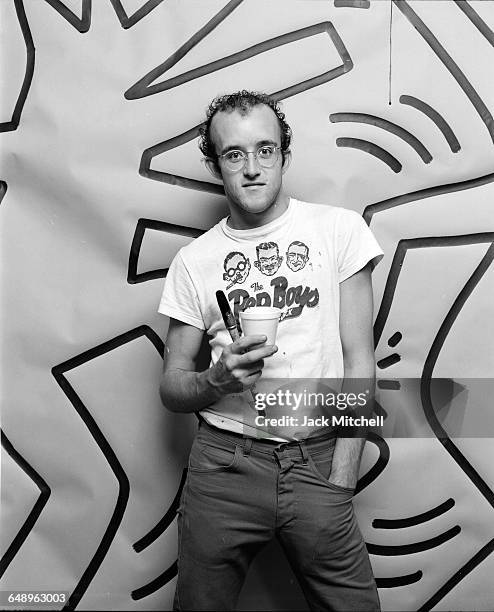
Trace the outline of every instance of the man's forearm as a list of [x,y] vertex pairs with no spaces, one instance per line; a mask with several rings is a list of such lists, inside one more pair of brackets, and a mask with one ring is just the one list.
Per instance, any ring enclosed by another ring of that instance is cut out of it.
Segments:
[[[338,437],[336,443],[333,457],[330,481],[339,486],[354,488],[356,486],[362,454],[366,439],[367,427],[352,427],[348,434],[353,437]],[[374,361],[367,360],[367,362],[356,366],[345,366],[345,377],[342,389],[343,393],[366,393],[367,401],[366,406],[358,412],[358,416],[371,417],[374,396],[375,374]]]
[[167,338],[169,345],[165,347],[163,371],[160,383],[160,396],[163,403],[170,411],[188,413],[197,411],[232,393],[241,393],[255,385],[261,374],[265,359],[271,356],[279,349],[274,345],[265,345],[266,335],[246,335],[227,345],[223,350],[217,361],[208,369],[200,373],[194,372],[195,361],[199,348],[199,330],[177,323],[174,319]]
[[168,370],[162,377],[160,385],[160,395],[162,402],[166,408],[174,412],[188,413],[195,412],[217,401],[222,395],[214,385],[210,381],[208,369],[200,373],[185,370],[175,369],[173,370]]

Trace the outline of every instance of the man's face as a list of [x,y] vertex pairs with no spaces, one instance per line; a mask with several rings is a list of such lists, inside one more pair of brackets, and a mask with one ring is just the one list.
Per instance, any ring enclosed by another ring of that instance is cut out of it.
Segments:
[[303,268],[308,260],[307,253],[307,247],[300,245],[295,245],[290,246],[287,252],[287,264],[289,268],[293,271],[297,271]]
[[235,254],[224,263],[225,272],[223,276],[223,280],[231,282],[230,286],[234,284],[245,282],[250,270],[250,262],[241,254]]
[[248,155],[244,167],[237,171],[232,172],[225,168],[223,160],[219,158],[218,163],[225,190],[233,216],[234,212],[251,220],[252,214],[259,214],[263,224],[267,215],[262,215],[275,203],[281,188],[283,169],[281,151],[273,167],[264,168],[258,164],[255,154],[260,146],[270,144],[280,147],[280,129],[277,118],[271,108],[265,105],[256,105],[243,115],[237,110],[230,112],[218,112],[213,118],[211,126],[211,134],[218,156],[232,150],[237,150],[254,152],[254,155]]
[[279,257],[278,251],[276,247],[273,247],[265,249],[258,249],[258,259],[255,263],[255,265],[262,273],[266,275],[271,276],[277,271],[280,266],[282,262],[282,257]]

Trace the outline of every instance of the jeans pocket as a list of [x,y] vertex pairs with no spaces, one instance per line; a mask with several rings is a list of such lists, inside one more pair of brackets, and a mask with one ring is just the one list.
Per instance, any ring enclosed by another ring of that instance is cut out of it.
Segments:
[[355,488],[341,486],[327,480],[327,482],[328,486],[338,492],[346,494],[350,496],[353,496],[355,492]]
[[224,471],[232,468],[237,463],[239,445],[226,446],[212,442],[206,442],[196,439],[192,446],[189,458],[189,471],[197,473],[204,473]]
[[329,481],[330,474],[331,474],[334,446],[327,451],[316,453],[318,454],[309,454],[309,459],[308,463],[312,471],[317,477],[320,480],[330,489],[336,492],[343,493],[348,496],[353,496],[354,492],[353,488],[337,485]]

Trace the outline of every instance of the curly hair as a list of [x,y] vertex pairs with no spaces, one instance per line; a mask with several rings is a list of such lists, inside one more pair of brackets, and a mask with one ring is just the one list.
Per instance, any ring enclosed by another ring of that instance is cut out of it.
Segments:
[[243,90],[234,93],[216,97],[209,106],[206,114],[207,118],[205,123],[199,129],[200,134],[199,147],[205,157],[217,160],[218,157],[215,148],[214,143],[211,138],[210,129],[213,117],[219,112],[231,112],[236,109],[242,114],[246,114],[255,106],[263,104],[270,107],[275,114],[279,124],[281,137],[281,149],[283,162],[289,149],[292,136],[292,131],[285,119],[285,115],[280,109],[279,104],[265,93]]

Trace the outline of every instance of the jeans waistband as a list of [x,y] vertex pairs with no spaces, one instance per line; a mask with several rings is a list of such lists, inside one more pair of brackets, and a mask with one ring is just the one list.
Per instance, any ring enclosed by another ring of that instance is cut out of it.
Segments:
[[234,432],[221,429],[208,424],[205,420],[201,419],[199,425],[200,429],[212,434],[216,437],[220,438],[233,444],[241,444],[248,447],[249,451],[252,449],[271,454],[276,450],[281,450],[304,447],[310,450],[336,437],[334,430],[331,434],[287,442],[283,442],[267,439],[259,439],[244,435]]

